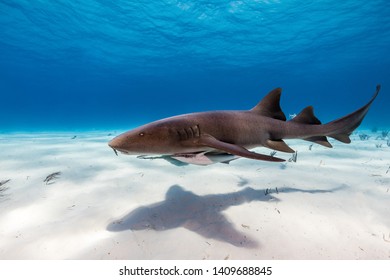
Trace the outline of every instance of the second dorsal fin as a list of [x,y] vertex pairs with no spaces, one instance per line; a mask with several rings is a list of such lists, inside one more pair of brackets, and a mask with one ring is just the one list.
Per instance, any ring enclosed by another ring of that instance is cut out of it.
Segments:
[[321,122],[314,114],[313,107],[311,106],[309,106],[304,109],[295,117],[290,121],[300,123],[306,124],[310,124],[317,125],[321,124]]
[[286,121],[286,117],[284,113],[282,111],[280,105],[280,98],[282,89],[280,88],[276,88],[270,92],[253,108],[250,111],[260,115],[284,121]]

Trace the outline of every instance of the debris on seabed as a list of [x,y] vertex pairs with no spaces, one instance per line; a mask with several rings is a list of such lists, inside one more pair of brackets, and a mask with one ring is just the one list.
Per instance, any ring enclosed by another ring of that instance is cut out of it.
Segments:
[[3,185],[7,184],[10,180],[11,182],[11,179],[6,179],[8,180],[4,180],[0,181],[0,198],[4,197],[6,195],[2,194],[7,190],[8,190],[8,187]]
[[371,137],[369,135],[362,133],[363,134],[359,134],[359,136],[360,140],[364,141],[369,139]]
[[53,180],[54,181],[56,179],[58,179],[61,174],[61,172],[56,172],[49,174],[44,180],[43,182],[47,183],[45,184],[47,185],[54,184]]
[[297,162],[297,153],[299,152],[295,151],[291,158],[287,161],[292,162]]
[[2,186],[6,184],[10,181],[12,180],[10,179],[6,179],[8,180],[4,180],[0,181],[0,186]]

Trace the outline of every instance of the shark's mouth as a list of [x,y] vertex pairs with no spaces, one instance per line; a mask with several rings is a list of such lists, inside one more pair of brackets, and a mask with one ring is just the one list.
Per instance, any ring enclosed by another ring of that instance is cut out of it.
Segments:
[[112,148],[115,154],[118,156],[118,151],[123,154],[129,154],[127,151],[119,149]]

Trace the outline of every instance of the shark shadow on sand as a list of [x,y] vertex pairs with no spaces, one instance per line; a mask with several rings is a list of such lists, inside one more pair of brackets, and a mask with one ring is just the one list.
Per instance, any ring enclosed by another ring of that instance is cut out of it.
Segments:
[[[116,232],[128,230],[136,231],[143,230],[149,230],[162,231],[182,227],[194,232],[206,238],[222,241],[238,247],[255,248],[259,245],[257,241],[252,239],[243,232],[238,231],[235,227],[225,216],[222,212],[231,206],[235,206],[253,201],[280,201],[267,190],[256,190],[249,187],[237,192],[222,194],[200,196],[186,190],[182,187],[178,185],[172,185],[167,192],[165,200],[150,205],[138,207],[123,217],[110,223],[107,227],[108,231]],[[286,187],[277,190],[284,193],[299,192],[315,194],[320,193],[330,193],[338,190],[344,187],[337,188],[330,190],[304,190]]]

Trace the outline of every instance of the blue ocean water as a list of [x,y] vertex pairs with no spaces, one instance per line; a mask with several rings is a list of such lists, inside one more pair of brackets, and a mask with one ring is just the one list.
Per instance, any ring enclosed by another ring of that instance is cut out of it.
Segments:
[[244,109],[253,107],[267,92],[276,87],[283,87],[282,107],[286,114],[296,113],[308,105],[314,105],[317,116],[325,122],[349,113],[368,102],[378,83],[382,84],[382,91],[362,126],[389,127],[390,115],[389,111],[390,99],[387,88],[390,81],[390,2],[385,0],[365,1],[357,0],[297,1],[269,0],[227,1],[183,0],[145,1],[60,0],[46,1],[0,0],[0,131],[105,129],[130,128],[142,123],[177,114],[198,111],[225,109]]

